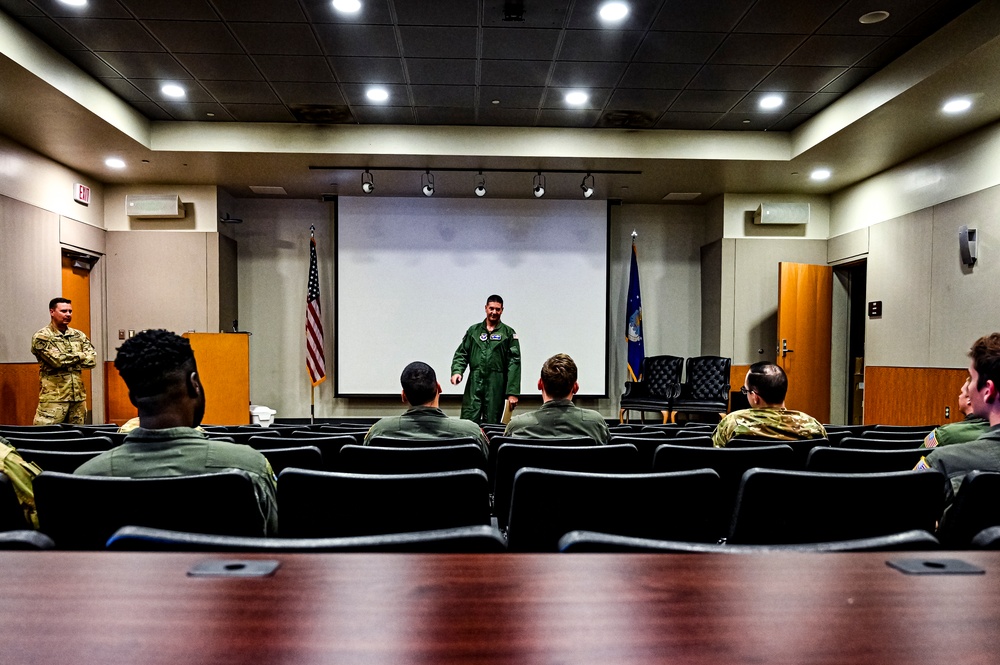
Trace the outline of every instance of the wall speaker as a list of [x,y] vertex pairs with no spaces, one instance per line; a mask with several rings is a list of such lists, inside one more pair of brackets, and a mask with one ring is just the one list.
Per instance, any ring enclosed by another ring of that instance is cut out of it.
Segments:
[[977,233],[976,229],[971,229],[964,225],[959,228],[959,246],[962,263],[970,268],[974,266],[977,260]]
[[806,203],[761,203],[754,215],[753,223],[759,225],[798,225],[808,223],[810,218],[810,204]]
[[178,195],[126,195],[126,216],[136,218],[161,218],[180,219],[185,217],[185,208]]

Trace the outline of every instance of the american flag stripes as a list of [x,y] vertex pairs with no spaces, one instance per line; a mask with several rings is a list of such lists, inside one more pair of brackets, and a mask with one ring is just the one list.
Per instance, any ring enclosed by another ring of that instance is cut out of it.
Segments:
[[324,344],[324,338],[320,300],[319,280],[315,239],[311,228],[310,243],[310,264],[308,282],[306,316],[305,333],[307,354],[306,363],[312,386],[320,385],[326,378]]

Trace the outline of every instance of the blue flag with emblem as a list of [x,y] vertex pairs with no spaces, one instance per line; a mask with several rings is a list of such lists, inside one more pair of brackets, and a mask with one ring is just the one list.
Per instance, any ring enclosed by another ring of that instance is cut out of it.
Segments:
[[626,332],[629,381],[640,381],[644,356],[644,347],[642,333],[642,312],[636,248],[633,235],[633,239],[626,314]]

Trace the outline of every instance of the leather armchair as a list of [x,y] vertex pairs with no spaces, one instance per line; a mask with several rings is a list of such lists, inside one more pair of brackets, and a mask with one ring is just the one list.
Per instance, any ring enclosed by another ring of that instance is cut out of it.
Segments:
[[627,381],[624,386],[625,390],[620,399],[619,422],[625,422],[627,412],[631,410],[644,411],[657,411],[662,413],[662,422],[667,422],[673,400],[681,393],[681,375],[684,359],[680,357],[669,355],[644,357],[641,374],[642,380],[637,382]]

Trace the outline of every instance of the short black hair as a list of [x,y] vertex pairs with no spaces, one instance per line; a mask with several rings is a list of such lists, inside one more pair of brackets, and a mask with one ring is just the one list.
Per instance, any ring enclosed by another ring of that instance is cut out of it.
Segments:
[[496,294],[493,294],[488,297],[486,302],[487,306],[490,302],[495,302],[503,306],[503,301],[502,297]]
[[407,400],[411,405],[418,406],[426,404],[433,400],[437,392],[437,382],[436,375],[432,367],[423,362],[415,361],[407,365],[401,374],[400,381]]
[[181,379],[187,374],[196,370],[194,355],[189,340],[165,329],[153,329],[140,332],[123,343],[119,348],[114,364],[129,390],[131,398],[151,397],[165,393],[171,384]]
[[973,345],[969,353],[973,366],[978,374],[977,390],[985,388],[987,380],[991,380],[1000,388],[1000,332],[995,332],[978,339]]
[[58,304],[66,303],[67,304],[72,304],[72,300],[62,297],[57,297],[50,300],[49,305],[50,310],[54,309]]
[[766,404],[779,404],[784,401],[788,387],[788,381],[787,376],[781,367],[771,362],[764,361],[751,364],[746,380],[747,387],[757,393]]

